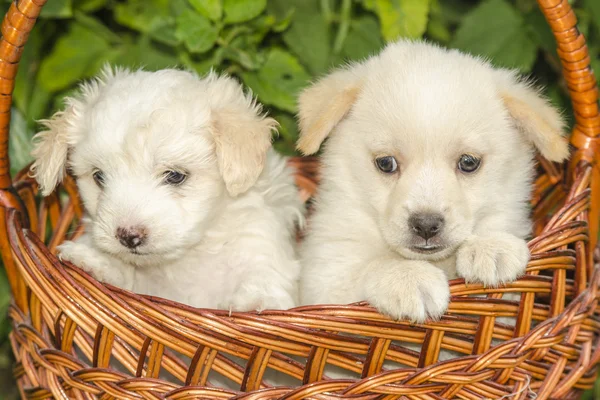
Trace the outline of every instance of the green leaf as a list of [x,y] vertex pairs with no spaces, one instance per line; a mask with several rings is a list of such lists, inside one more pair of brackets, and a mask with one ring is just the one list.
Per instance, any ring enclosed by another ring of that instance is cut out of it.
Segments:
[[141,32],[148,33],[165,24],[165,19],[171,19],[169,3],[169,0],[154,0],[150,1],[144,0],[129,0],[126,2],[117,4],[114,9],[114,18],[118,23],[127,27]]
[[64,109],[66,103],[65,102],[66,98],[75,96],[79,94],[79,87],[75,86],[63,91],[56,94],[53,99],[52,110],[60,110]]
[[375,10],[381,22],[381,29],[383,37],[388,41],[394,40],[400,37],[415,38],[420,38],[425,32],[427,25],[430,0],[376,0],[376,5]]
[[164,68],[172,68],[177,66],[178,62],[177,56],[172,49],[163,47],[152,42],[149,36],[143,35],[135,43],[127,43],[114,51],[109,59],[115,64],[135,69],[143,67],[148,70],[156,70]]
[[285,15],[277,18],[277,22],[275,24],[272,28],[274,32],[283,32],[283,31],[287,30],[291,23],[293,15],[294,15],[294,9],[290,9]]
[[156,25],[153,30],[149,33],[152,38],[157,41],[172,47],[175,47],[181,43],[181,39],[178,37],[176,32],[177,26],[175,21],[171,19],[165,19],[162,24]]
[[[32,147],[32,140],[33,133],[29,128],[26,120],[21,112],[17,108],[12,109],[10,129],[9,153],[11,164],[11,174],[15,174],[27,165],[32,159],[30,154]],[[2,287],[0,288],[0,312],[3,305]]]
[[447,26],[443,22],[442,18],[430,18],[427,28],[427,36],[432,39],[438,42],[444,43],[444,44],[448,43],[451,39],[451,33]]
[[362,0],[363,7],[368,10],[371,11],[375,11],[377,6],[376,4],[376,0]]
[[[436,4],[439,8],[439,14],[444,20],[446,24],[459,24],[467,13],[477,4],[469,0],[441,0]],[[433,2],[432,4],[432,10],[436,9],[435,8]]]
[[590,27],[592,23],[592,19],[593,19],[591,14],[588,10],[579,8],[575,8],[574,11],[576,15],[577,19],[577,27],[580,32],[584,37],[589,38],[590,34]]
[[530,38],[522,16],[508,3],[504,0],[486,0],[476,7],[464,18],[463,22],[457,31],[451,46],[474,54],[488,57],[497,65],[506,67],[517,68],[524,72],[530,71],[536,58],[537,47],[534,41]]
[[42,9],[40,16],[42,18],[67,18],[71,17],[73,13],[72,6],[72,0],[52,0],[47,3]]
[[297,140],[299,135],[298,130],[298,126],[295,118],[287,113],[280,112],[278,113],[273,113],[273,117],[279,122],[280,126],[278,130],[280,138],[281,138],[288,142],[295,143]]
[[27,45],[24,47],[19,66],[18,72],[15,81],[15,87],[13,95],[14,105],[25,115],[29,115],[29,106],[36,81],[36,77],[39,67],[40,60],[42,56],[42,49],[44,42],[43,29],[33,29],[30,34]]
[[171,13],[175,14],[180,8],[181,3],[167,0],[155,0],[151,1],[139,0],[129,0],[125,3],[119,3],[115,8],[114,15],[117,22],[129,28],[148,34],[154,39],[161,43],[174,47],[178,45],[180,42],[175,33],[175,19]]
[[287,156],[292,156],[296,154],[295,144],[298,138],[298,130],[296,121],[294,117],[288,113],[275,111],[270,114],[278,121],[280,125],[278,129],[279,134],[275,139],[273,145],[276,150],[280,153]]
[[217,21],[221,19],[223,11],[222,4],[222,0],[188,0],[192,7],[202,14],[204,16],[212,20],[213,21]]
[[426,33],[429,38],[441,43],[446,44],[450,41],[452,35],[449,28],[449,21],[446,19],[439,2],[441,0],[432,0],[430,6],[429,20],[428,23]]
[[592,17],[594,23],[598,31],[599,29],[600,31],[600,2],[597,0],[585,0],[584,3],[585,6],[589,11]]
[[208,73],[212,69],[218,66],[222,62],[223,58],[223,48],[214,48],[211,52],[204,55],[201,61],[194,60],[189,53],[185,52],[180,54],[180,62],[189,69],[195,71],[198,75],[202,76]]
[[278,140],[273,143],[273,148],[280,154],[287,156],[292,156],[297,155],[296,151],[295,150],[295,145],[293,142],[282,140]]
[[261,14],[266,6],[266,0],[224,0],[224,4],[223,7],[225,15],[224,22],[229,23],[238,23],[251,20]]
[[174,35],[179,39],[184,42],[189,51],[196,53],[202,53],[211,49],[215,43],[218,37],[218,29],[210,23],[210,21],[205,17],[191,10],[182,13],[177,19],[177,27]]
[[189,0],[171,0],[169,3],[170,12],[173,17],[177,17],[184,12],[191,9],[190,5],[188,1]]
[[264,52],[257,49],[255,43],[253,43],[253,39],[249,35],[237,36],[229,45],[223,47],[223,57],[239,64],[244,68],[250,70],[257,70],[265,61],[265,57]]
[[534,10],[535,9],[540,9],[537,5],[535,0],[516,0],[515,3],[515,7],[522,13],[528,13]]
[[85,12],[94,12],[106,6],[107,0],[74,0],[73,7],[78,10]]
[[221,33],[222,43],[221,45],[226,47],[232,45],[233,42],[239,42],[242,38],[244,43],[235,45],[247,52],[256,52],[260,50],[256,49],[271,32],[279,32],[289,24],[290,18],[286,19],[278,20],[276,16],[271,14],[264,14],[246,23],[226,26]]
[[534,39],[537,45],[550,54],[556,55],[556,42],[551,29],[540,10],[536,9],[525,15],[525,24],[532,39]]
[[96,18],[81,12],[75,12],[74,16],[76,21],[83,27],[84,27],[95,33],[98,36],[111,43],[117,43],[117,44],[122,42],[121,36],[115,33],[109,28]]
[[28,120],[28,127],[37,127],[37,121],[48,116],[49,109],[48,109],[52,99],[52,93],[45,89],[38,79],[35,82],[34,90],[29,102],[26,115]]
[[288,47],[314,75],[324,73],[330,67],[331,59],[331,35],[329,23],[319,11],[319,5],[317,0],[273,0],[269,2],[269,11],[279,17],[288,14],[291,8],[294,10],[291,23],[288,29],[283,33],[283,40]]
[[342,51],[344,58],[348,60],[358,60],[366,58],[371,55],[376,54],[383,47],[384,43],[380,34],[379,25],[376,18],[369,15],[351,21],[350,30]]
[[110,48],[110,43],[101,36],[89,29],[76,22],[71,24],[70,30],[58,40],[50,55],[43,60],[40,67],[39,76],[40,83],[44,89],[50,92],[55,92],[64,89],[82,78],[84,78],[95,72],[89,70],[90,65],[95,64]]
[[262,103],[274,106],[280,109],[292,112],[296,112],[297,108],[296,97],[299,92],[310,80],[310,76],[294,56],[284,50],[277,48],[273,48],[269,53],[263,66],[257,72],[241,72],[242,80],[254,91]]
[[263,15],[244,25],[248,27],[252,32],[249,36],[249,42],[255,44],[253,45],[258,45],[272,29],[274,29],[278,22],[275,16],[268,14],[270,15]]
[[600,77],[600,57],[596,56],[591,59],[591,61],[590,65],[593,71],[597,77]]

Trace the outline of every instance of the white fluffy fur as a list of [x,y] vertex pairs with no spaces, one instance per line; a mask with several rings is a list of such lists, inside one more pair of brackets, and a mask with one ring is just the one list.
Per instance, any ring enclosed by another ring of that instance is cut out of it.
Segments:
[[[172,69],[153,72],[106,69],[100,78],[83,85],[79,96],[67,100],[67,109],[44,123],[48,130],[37,134],[33,170],[44,195],[52,191],[68,167],[76,178],[86,212],[85,233],[79,240],[66,242],[59,247],[59,256],[81,267],[102,281],[141,293],[159,296],[195,306],[236,310],[287,309],[297,304],[297,281],[299,266],[295,252],[295,226],[303,221],[303,206],[285,159],[270,150],[271,136],[277,122],[261,115],[261,109],[233,78],[211,74],[202,79],[191,73]],[[122,245],[116,237],[117,227],[142,226],[148,233],[147,242],[133,251]],[[181,186],[170,186],[162,181],[167,170],[188,172],[188,179]],[[93,172],[99,169],[105,174],[106,184],[102,189],[93,181]]]
[[[301,302],[305,304],[344,303],[367,300],[382,312],[394,318],[418,321],[442,316],[450,299],[447,279],[457,276],[494,286],[513,280],[523,273],[529,257],[525,239],[530,232],[528,203],[534,171],[533,164],[534,146],[549,160],[561,161],[569,154],[561,117],[537,91],[511,71],[494,68],[483,60],[422,42],[400,41],[389,45],[379,55],[333,72],[304,91],[301,96],[299,116],[301,131],[298,149],[308,154],[316,152],[325,138],[330,136],[323,150],[322,181],[307,236],[302,247]],[[444,216],[446,225],[436,241],[443,249],[435,254],[421,254],[410,249],[420,239],[412,234],[407,222],[409,215],[417,212],[435,212]],[[482,165],[476,173],[467,176],[457,170],[458,158],[466,152],[482,156]],[[398,160],[399,172],[389,175],[381,173],[374,164],[375,157],[390,155]]]

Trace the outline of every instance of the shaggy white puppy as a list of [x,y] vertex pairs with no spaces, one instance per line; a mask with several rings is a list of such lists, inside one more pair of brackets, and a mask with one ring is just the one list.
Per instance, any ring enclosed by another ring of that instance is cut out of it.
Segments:
[[189,72],[171,69],[154,72],[106,69],[99,78],[82,85],[79,96],[68,99],[66,109],[43,123],[48,130],[37,134],[32,171],[46,196],[62,178],[67,167],[75,176],[86,211],[85,233],[79,240],[66,242],[59,247],[59,256],[81,267],[102,281],[140,293],[159,296],[195,306],[236,310],[286,309],[296,305],[299,264],[295,252],[295,227],[303,221],[303,206],[286,161],[271,150],[271,135],[277,123],[261,114],[261,108],[233,78],[211,74],[202,79]]
[[301,252],[301,304],[346,303],[365,300],[393,318],[417,321],[440,317],[446,310],[449,299],[448,278],[460,277],[493,286],[514,280],[524,272],[529,256],[525,239],[530,232],[529,208],[528,204],[534,172],[534,147],[549,160],[560,161],[568,156],[568,144],[562,136],[563,122],[557,111],[513,71],[495,68],[481,59],[421,42],[401,41],[389,45],[377,56],[335,71],[304,91],[299,100],[301,136],[297,147],[305,154],[315,153],[328,135],[329,139],[324,148],[322,178],[315,209]]

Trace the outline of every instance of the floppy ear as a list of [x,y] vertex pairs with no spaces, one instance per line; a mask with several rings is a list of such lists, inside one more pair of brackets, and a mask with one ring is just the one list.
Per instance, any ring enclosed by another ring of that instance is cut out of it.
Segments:
[[276,131],[277,123],[274,119],[265,117],[262,113],[262,109],[250,93],[245,93],[241,85],[232,78],[212,74],[207,78],[209,86],[209,96],[212,106],[212,134],[214,139],[219,170],[230,195],[235,196],[245,192],[255,184],[264,167],[268,150],[271,146],[272,132]]
[[45,196],[49,195],[62,180],[64,176],[68,160],[68,151],[75,146],[81,135],[81,118],[85,105],[93,102],[98,96],[100,88],[121,75],[128,74],[129,70],[117,67],[111,67],[107,62],[102,68],[100,73],[94,79],[80,83],[78,94],[74,97],[65,98],[66,110],[55,113],[50,119],[38,121],[47,129],[38,133],[33,137],[34,147],[31,154],[35,160],[30,169],[31,175],[37,180],[41,193]]
[[70,133],[70,121],[74,116],[73,106],[69,106],[65,111],[57,112],[48,120],[41,120],[40,123],[47,129],[36,134],[33,139],[34,147],[31,154],[35,160],[30,169],[31,174],[37,181],[42,194],[45,196],[49,195],[62,180],[64,176],[66,167],[68,151],[70,147],[74,145],[73,137]]
[[318,151],[321,144],[336,126],[347,114],[358,97],[364,76],[364,64],[354,64],[336,71],[324,77],[306,89],[300,94],[298,103],[299,109],[298,115],[300,128],[300,137],[297,143],[297,149],[306,155],[314,154]]
[[568,141],[564,136],[564,121],[557,109],[550,104],[532,84],[519,78],[515,71],[499,70],[498,75],[499,92],[508,111],[514,121],[516,126],[525,136],[540,152],[547,160],[559,162],[569,157],[569,146]]

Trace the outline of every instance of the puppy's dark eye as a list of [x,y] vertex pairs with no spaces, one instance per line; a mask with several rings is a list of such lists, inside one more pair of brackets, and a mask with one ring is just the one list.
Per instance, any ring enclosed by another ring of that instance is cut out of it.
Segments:
[[469,154],[464,154],[459,158],[458,165],[458,169],[462,172],[466,173],[470,173],[474,172],[479,168],[481,163],[481,159],[473,155]]
[[105,184],[105,177],[103,172],[99,170],[96,170],[93,174],[93,178],[98,187],[102,188]]
[[186,179],[187,175],[183,173],[176,171],[168,171],[164,173],[164,178],[163,182],[170,185],[175,186],[182,184]]
[[392,156],[382,156],[384,157],[380,157],[375,160],[376,165],[379,170],[385,173],[391,173],[395,172],[398,168],[397,162],[395,158]]

